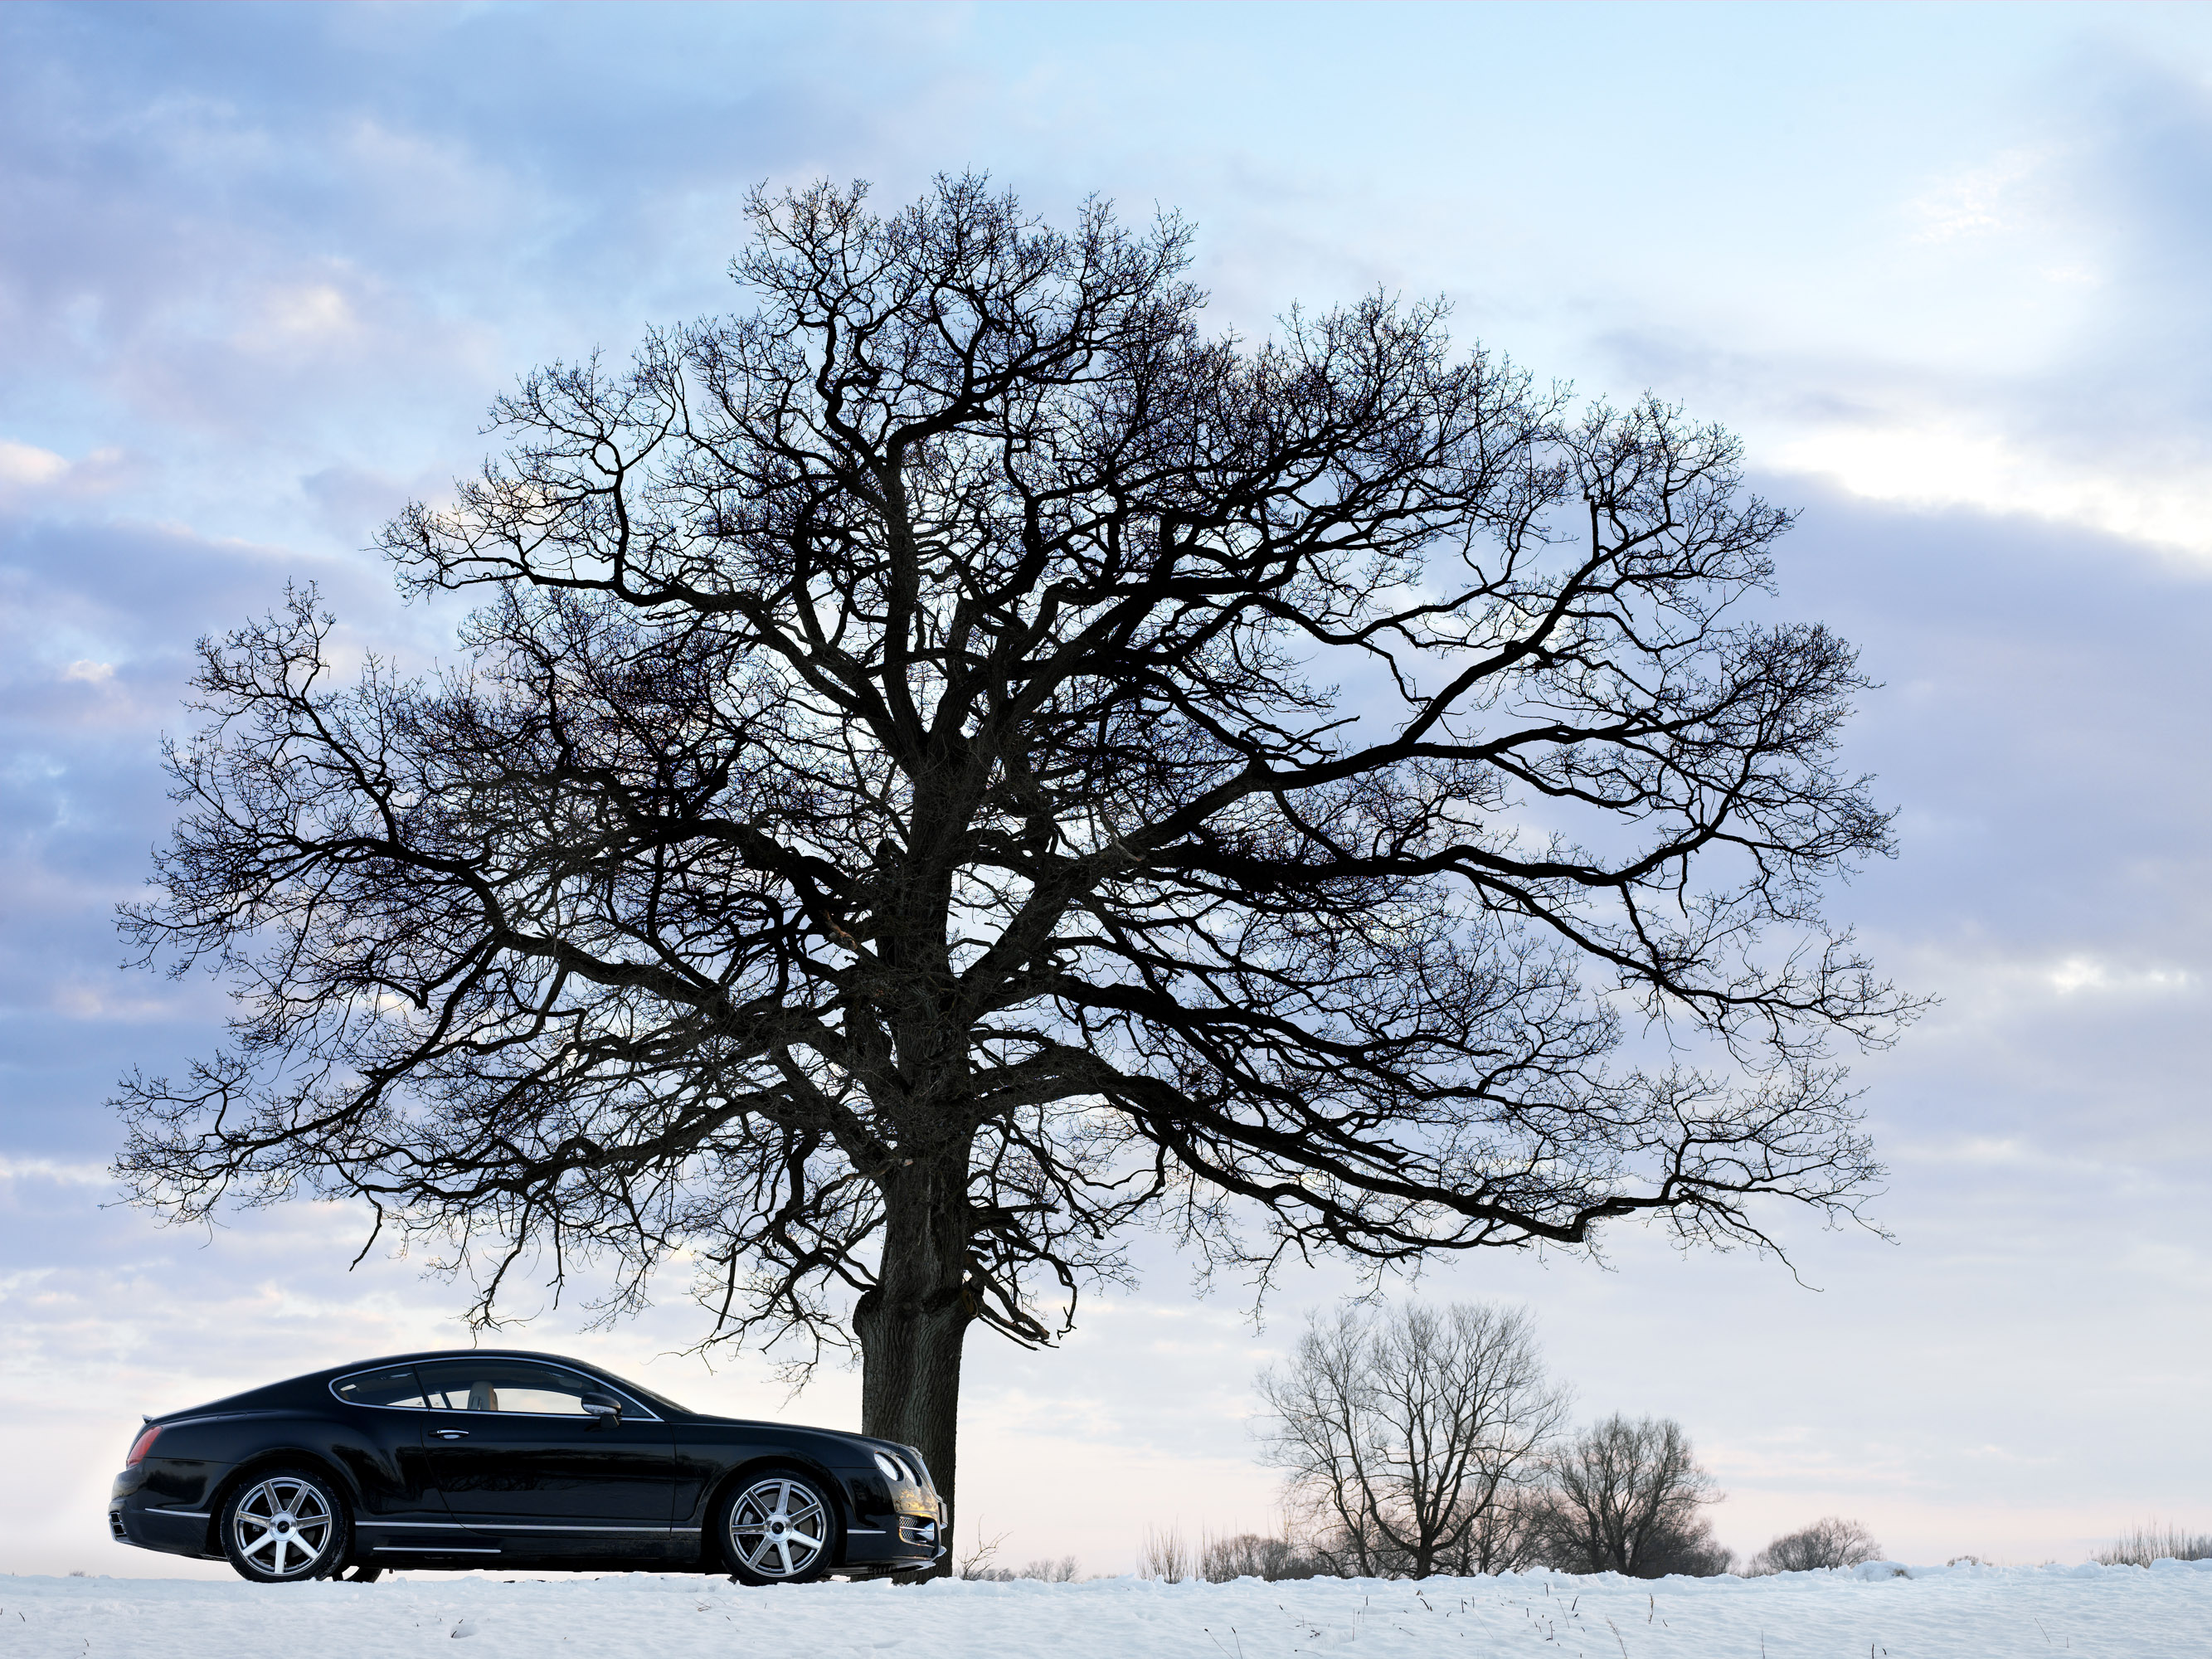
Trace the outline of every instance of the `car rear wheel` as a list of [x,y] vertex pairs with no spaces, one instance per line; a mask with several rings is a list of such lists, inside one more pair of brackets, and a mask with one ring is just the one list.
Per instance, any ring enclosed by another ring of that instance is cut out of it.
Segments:
[[833,1560],[836,1519],[831,1498],[817,1478],[780,1469],[754,1477],[734,1490],[721,1505],[716,1532],[725,1561],[738,1581],[752,1585],[811,1582],[826,1575]]
[[220,1521],[220,1539],[225,1555],[239,1575],[251,1581],[265,1583],[295,1583],[329,1576],[345,1564],[349,1540],[349,1519],[342,1497],[326,1477],[304,1470],[281,1469],[264,1472],[247,1480],[225,1504]]

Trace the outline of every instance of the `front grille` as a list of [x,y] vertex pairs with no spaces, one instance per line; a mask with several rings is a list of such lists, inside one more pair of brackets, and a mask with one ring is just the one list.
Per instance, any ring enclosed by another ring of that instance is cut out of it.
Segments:
[[902,1517],[899,1528],[900,1537],[903,1542],[925,1547],[934,1547],[937,1541],[937,1527],[935,1522],[928,1520],[915,1520]]

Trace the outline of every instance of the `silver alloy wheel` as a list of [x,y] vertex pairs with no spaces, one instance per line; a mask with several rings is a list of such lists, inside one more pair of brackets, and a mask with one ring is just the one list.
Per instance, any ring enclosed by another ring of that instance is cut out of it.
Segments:
[[295,1476],[280,1475],[261,1481],[238,1501],[232,1513],[233,1539],[239,1556],[276,1577],[299,1576],[320,1560],[329,1547],[336,1519],[325,1494],[313,1483]]
[[805,1576],[821,1559],[829,1547],[830,1517],[822,1499],[808,1483],[778,1474],[757,1482],[741,1492],[730,1507],[727,1530],[732,1550],[744,1569],[767,1579],[794,1579]]

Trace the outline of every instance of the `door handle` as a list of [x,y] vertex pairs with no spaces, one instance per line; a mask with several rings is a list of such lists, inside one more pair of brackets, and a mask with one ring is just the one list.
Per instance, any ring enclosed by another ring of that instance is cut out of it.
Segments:
[[469,1431],[457,1429],[439,1429],[433,1431],[439,1438],[450,1441],[467,1437]]

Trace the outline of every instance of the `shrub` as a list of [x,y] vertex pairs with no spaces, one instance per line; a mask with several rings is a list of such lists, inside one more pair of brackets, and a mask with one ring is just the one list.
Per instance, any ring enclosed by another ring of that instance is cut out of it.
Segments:
[[1882,1558],[1883,1549],[1860,1522],[1829,1516],[1801,1530],[1777,1537],[1752,1558],[1747,1571],[1753,1577],[1781,1572],[1845,1568]]

